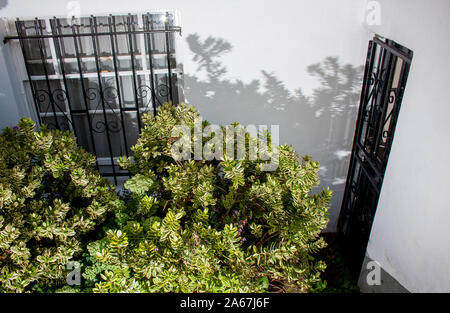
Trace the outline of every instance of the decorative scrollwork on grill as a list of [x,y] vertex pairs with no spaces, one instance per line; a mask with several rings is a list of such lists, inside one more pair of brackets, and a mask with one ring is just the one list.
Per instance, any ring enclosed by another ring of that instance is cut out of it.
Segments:
[[65,102],[67,99],[67,94],[65,90],[61,89],[57,89],[52,92],[52,97],[55,102],[55,106],[56,105],[61,109],[58,104],[58,102],[60,102],[65,103]]
[[[397,94],[397,89],[392,87],[389,91],[388,96],[388,104],[394,105],[389,107],[388,106],[387,110],[390,110],[384,119],[383,123],[382,124],[383,129],[387,127],[386,126],[390,121],[395,109],[395,106]],[[390,129],[382,131],[382,139],[385,144],[386,142],[389,137]]]
[[367,96],[364,103],[363,122],[366,126],[365,134],[367,134],[366,136],[361,138],[366,141],[362,143],[366,146],[371,146],[373,139],[374,141],[375,136],[374,132],[377,124],[377,120],[381,116],[382,110],[381,106],[375,105],[372,104],[377,101],[376,99],[381,91],[382,90],[387,71],[383,68],[377,69],[369,73],[368,82],[367,88],[368,88]]
[[140,85],[137,89],[137,95],[138,103],[139,101],[141,107],[146,107],[148,108],[152,102],[152,99],[154,99],[156,103],[155,104],[157,107],[162,105],[165,101],[161,101],[160,97],[161,98],[167,98],[169,94],[169,89],[168,85],[164,84],[159,84],[156,88],[156,93],[150,86],[146,85]]
[[92,88],[88,88],[86,94],[87,99],[85,99],[90,101],[88,102],[95,101],[99,98],[99,90],[100,89],[91,87]]
[[[51,110],[50,106],[51,102],[50,97],[51,99],[49,92],[46,90],[45,90],[39,89],[41,90],[36,90],[35,94],[35,98],[38,105],[42,113],[43,112],[48,112]],[[45,103],[47,106],[44,108]]]
[[141,107],[148,107],[151,101],[152,89],[152,88],[146,85],[140,85],[137,89],[137,98],[141,105]]
[[[119,92],[115,85],[115,83],[112,79],[108,79],[100,89],[97,84],[90,86],[85,92],[87,108],[91,117],[92,130],[97,133],[102,133],[106,131],[115,133],[122,130],[122,124],[121,116],[118,114],[120,101],[119,96]],[[65,106],[68,99],[68,95],[65,89],[55,89],[50,93],[48,90],[38,89],[35,95],[36,101],[41,109],[41,113],[51,113],[55,110],[56,116],[47,117],[45,122],[49,128],[64,130],[69,130],[73,129],[72,121],[66,114]],[[149,85],[141,85],[136,88],[136,97],[140,107],[149,107],[154,99],[157,107],[162,105],[168,97],[170,90],[167,84],[161,83],[153,90]],[[55,120],[53,122],[47,121],[51,118]],[[106,122],[104,115],[106,113]]]
[[99,117],[102,119],[96,121],[94,120],[99,118],[95,117],[94,117],[92,121],[93,125],[93,131],[97,133],[103,133],[107,131],[114,133],[118,133],[122,128],[121,127],[120,120],[108,120],[108,123],[105,123],[103,117]]
[[107,102],[109,106],[110,105],[118,100],[118,90],[114,87],[110,86],[103,89],[103,94],[105,102]]
[[[58,119],[58,125],[56,125],[56,122],[51,122],[47,120],[44,120],[44,124],[46,125],[48,129],[58,130],[65,131],[71,131],[71,129],[69,125],[70,120],[66,119],[60,120],[62,119]],[[50,118],[54,119],[56,118],[52,117]]]
[[396,99],[396,94],[397,90],[396,88],[392,88],[389,92],[389,96],[388,103],[391,104],[395,103]]
[[[87,101],[89,104],[89,108],[94,110],[93,114],[89,113],[92,117],[91,122],[93,131],[97,133],[103,133],[107,131],[114,133],[121,131],[122,127],[122,123],[121,118],[117,111],[116,105],[118,98],[118,90],[113,86],[110,85],[101,89],[97,86],[88,88],[86,93]],[[108,80],[106,84],[110,83]]]
[[161,97],[168,97],[169,93],[169,89],[168,85],[164,84],[159,84],[157,87],[157,94]]
[[[64,103],[67,99],[67,94],[65,90],[61,89],[56,89],[51,92],[43,89],[35,90],[35,98],[38,105],[40,109],[40,113],[55,113],[50,117],[44,117],[45,123],[49,129],[58,129],[62,131],[70,131],[73,127],[72,123],[69,117],[65,114],[65,110],[60,106],[58,102],[62,102]],[[53,122],[49,120],[52,118]]]

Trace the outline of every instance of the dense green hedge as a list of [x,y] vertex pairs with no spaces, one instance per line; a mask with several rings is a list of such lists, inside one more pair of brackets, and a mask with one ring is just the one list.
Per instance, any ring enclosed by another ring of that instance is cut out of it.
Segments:
[[0,136],[0,292],[20,292],[30,290],[46,290],[65,283],[67,274],[66,265],[68,261],[80,256],[87,243],[89,233],[104,221],[107,211],[115,211],[121,204],[115,193],[114,188],[95,171],[93,165],[95,158],[76,145],[75,138],[69,132],[51,131],[44,128],[39,132],[34,131],[35,125],[31,120],[22,119],[18,126],[6,128]]
[[[64,280],[64,267],[68,260],[75,259],[82,263],[83,283],[77,287],[64,287],[59,291],[108,292],[238,292],[307,291],[320,286],[320,273],[325,267],[324,263],[313,258],[312,254],[325,245],[318,236],[328,223],[327,212],[332,193],[328,189],[312,196],[311,189],[318,184],[318,163],[305,156],[299,164],[297,155],[290,145],[275,147],[268,153],[279,152],[278,167],[273,171],[263,171],[261,165],[265,163],[259,156],[256,160],[233,160],[225,156],[226,148],[220,160],[175,160],[171,153],[174,141],[171,130],[177,125],[185,125],[193,132],[195,119],[201,117],[193,107],[182,104],[176,107],[166,104],[160,108],[157,116],[143,115],[144,127],[137,143],[133,148],[134,158],[121,158],[120,165],[134,174],[125,184],[126,191],[121,203],[112,189],[92,168],[93,157],[75,146],[74,138],[68,134],[44,130],[34,134],[32,123],[23,119],[17,129],[7,128],[0,138],[0,256],[1,266],[0,287],[2,291],[24,291],[30,283],[37,283],[40,288]],[[83,235],[104,220],[105,213],[110,210],[114,213],[103,229],[105,236],[101,240],[82,241]],[[246,154],[250,153],[251,145],[256,139],[247,134],[245,138]],[[215,135],[203,138],[203,145]],[[258,140],[266,139],[263,133]]]
[[[93,291],[160,292],[257,292],[281,290],[286,291],[305,291],[319,281],[319,273],[325,267],[323,263],[312,258],[311,254],[324,245],[318,236],[327,223],[327,210],[332,193],[326,189],[317,195],[310,196],[311,187],[318,185],[318,164],[307,157],[299,164],[297,155],[291,146],[280,146],[279,165],[275,171],[267,172],[261,170],[262,159],[235,161],[230,159],[220,160],[174,160],[171,155],[172,143],[171,131],[175,125],[187,125],[193,134],[195,120],[200,114],[192,107],[182,104],[175,108],[169,105],[161,107],[156,118],[149,115],[144,116],[144,127],[137,143],[133,148],[134,160],[123,158],[120,164],[135,175],[125,185],[132,193],[126,209],[116,211],[116,227],[110,230],[105,238],[90,245],[89,249],[92,263],[85,277],[95,284]],[[250,140],[254,140],[247,134],[246,147],[248,152]],[[93,275],[101,269],[107,269],[100,275]],[[212,135],[202,140],[204,144],[211,139]],[[203,128],[209,124],[204,121]]]

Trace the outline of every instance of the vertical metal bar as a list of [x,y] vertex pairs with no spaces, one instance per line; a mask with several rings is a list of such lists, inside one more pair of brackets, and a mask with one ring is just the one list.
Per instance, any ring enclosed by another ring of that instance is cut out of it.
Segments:
[[[51,25],[52,23],[50,17],[45,20],[46,25],[46,29],[47,33],[52,33],[52,35],[48,38],[48,42],[54,71],[55,71],[55,75],[58,79],[58,83],[61,89],[66,96],[62,101],[64,102],[64,110],[59,106],[56,100],[58,96],[54,96],[55,104],[61,111],[61,112],[68,122],[68,127],[70,131],[74,131],[72,115],[70,111],[70,106],[68,103],[68,92],[64,85],[63,81],[59,77],[61,76],[61,72],[59,68],[59,60],[56,51],[56,47],[55,40],[59,40],[56,38]],[[57,92],[57,88],[54,92]]]
[[[60,129],[56,113],[55,105],[54,102],[47,70],[46,67],[46,59],[41,40],[41,38],[38,38],[38,44],[44,72],[46,84],[48,89],[49,99],[52,109],[54,115],[55,123],[57,128]],[[35,31],[36,31],[36,35],[42,35],[42,31],[40,28],[39,21],[37,17],[34,21]]]
[[[380,105],[381,111],[379,116],[377,120],[377,124],[376,126],[375,133],[374,152],[377,154],[384,127],[384,120],[386,116],[388,107],[390,91],[395,73],[395,69],[397,61],[397,57],[392,53],[388,52],[389,59],[387,67],[388,75],[386,78],[386,83],[383,88],[382,96],[380,100]],[[383,167],[377,156],[375,159],[380,167],[381,168]]]
[[[140,55],[141,59],[143,73],[145,73],[144,76],[145,77],[144,82],[144,86],[145,84],[147,86],[150,82],[150,78],[147,61],[146,52],[145,38],[145,34],[141,32],[135,36],[137,37],[135,38],[139,38],[139,45],[141,53]],[[143,30],[145,29],[143,15],[137,15],[137,20],[138,28]],[[145,95],[145,102],[142,103],[144,103],[148,106],[151,100],[151,93],[146,92]],[[142,102],[144,98],[141,94],[141,96]]]
[[129,45],[131,60],[132,74],[134,93],[136,112],[137,110],[137,119],[139,132],[140,132],[142,127],[141,124],[141,116],[139,108],[138,97],[137,98],[136,73],[135,67],[134,56],[133,37],[131,25],[131,21],[130,19],[131,15],[130,13],[127,17],[127,27],[129,32],[128,36],[129,40]]
[[[370,81],[372,78],[373,70],[373,66],[377,48],[376,44],[370,40],[368,49],[367,58],[363,80],[362,93],[361,91],[360,102],[358,111],[358,115],[356,126],[354,138],[353,142],[356,143],[360,142],[361,132],[364,122],[364,115],[366,108],[368,104],[368,100],[370,88]],[[375,85],[375,78],[374,83]]]
[[[370,100],[371,106],[367,121],[367,128],[363,143],[364,148],[370,156],[372,152],[367,150],[367,144],[371,144],[367,142],[368,138],[372,135],[373,131],[371,124],[374,118],[374,111],[376,108],[377,100],[380,90],[379,84],[383,82],[382,64],[384,60],[385,51],[382,47],[375,43],[374,42],[375,48],[380,50],[379,54],[376,73],[377,77],[375,77],[373,89],[373,94]],[[377,82],[378,79],[381,82]],[[381,73],[380,71],[381,68]]]
[[378,132],[381,120],[382,112],[384,109],[387,89],[393,75],[390,69],[392,60],[392,54],[385,47],[380,47],[382,50],[384,55],[382,61],[381,70],[385,73],[384,78],[381,83],[381,89],[377,96],[375,100],[375,108],[376,106],[375,114],[372,121],[373,122],[372,133],[373,140],[371,141],[370,152],[370,156],[373,162],[376,164],[377,156],[376,158],[377,142]]
[[120,84],[118,71],[117,64],[117,59],[115,50],[114,37],[112,33],[113,29],[112,25],[114,24],[115,26],[115,19],[111,14],[108,18],[108,22],[110,34],[111,48],[113,59],[113,64],[115,73],[115,77],[117,89],[117,93],[119,102],[119,107],[121,119],[122,131],[125,147],[125,152],[127,157],[129,156],[128,151],[128,143],[127,143],[125,127],[124,116],[122,108],[122,102],[120,88]]
[[[157,107],[155,92],[156,92],[154,82],[153,61],[151,36],[154,36],[147,32],[146,34],[147,40],[147,48],[149,56],[150,77],[151,89],[152,100],[153,108],[153,113],[155,117],[157,113],[156,105]],[[150,13],[148,13],[143,17],[144,19],[144,27],[146,31],[148,31],[152,29],[151,21],[150,17]]]
[[386,143],[386,148],[383,158],[384,166],[386,167],[391,148],[395,131],[397,121],[399,114],[400,109],[403,96],[403,94],[407,79],[410,65],[408,61],[402,58],[402,66],[401,71],[399,77],[399,81],[395,95],[394,105],[392,109],[392,114],[389,125]]
[[357,147],[360,140],[361,130],[364,123],[364,114],[368,99],[367,98],[370,88],[369,82],[372,77],[373,65],[377,47],[373,41],[369,41],[368,50],[366,58],[366,61],[363,78],[363,83],[358,112],[352,148],[352,153],[350,157],[350,162],[347,174],[347,176],[341,208],[342,211],[338,220],[338,229],[342,230],[344,220],[349,212],[348,203],[350,201],[351,187],[357,160],[355,159],[355,155],[357,152]]
[[[98,162],[97,155],[94,138],[92,127],[92,122],[90,117],[88,100],[88,96],[87,96],[85,87],[84,82],[82,66],[79,49],[78,50],[77,33],[75,29],[75,25],[73,22],[72,27],[72,31],[74,43],[74,47],[76,55],[78,68],[80,76],[80,82],[82,90],[83,97],[86,109],[86,114],[88,122],[88,125],[91,141],[93,152],[96,157],[96,166],[97,170],[99,170],[99,166]],[[60,24],[58,20],[58,28],[61,34]],[[78,28],[78,32],[79,34],[79,30]]]
[[[112,145],[110,136],[108,123],[103,92],[101,75],[100,72],[100,68],[99,64],[97,47],[98,39],[96,35],[91,35],[94,52],[95,62],[96,66],[99,90],[102,105],[103,115],[105,123],[105,131],[106,131],[108,147],[110,155],[112,170],[114,178],[114,182],[117,186],[117,177],[115,169],[114,159],[112,149]],[[96,19],[93,15],[90,18],[90,23],[91,33],[96,33],[95,28],[97,28]]]
[[[61,36],[60,45],[63,58],[64,57],[66,57],[66,52],[65,54],[66,48],[63,36],[62,38]],[[59,22],[57,18],[55,21],[56,25],[55,23],[56,30],[56,34],[62,34],[61,27],[60,23]]]
[[[172,84],[172,75],[170,63],[170,49],[169,32],[166,31],[165,34],[166,43],[166,47],[168,71],[168,78],[170,102],[174,105],[173,101]],[[167,11],[165,14],[165,29],[169,31],[169,15]]]
[[[55,37],[54,38],[55,51],[59,61],[60,67],[64,85],[65,93],[66,91],[67,102],[71,118],[72,127],[75,137],[77,137],[77,133],[74,124],[73,119],[74,121],[71,102],[69,94],[69,90],[65,73],[64,64],[64,59],[63,59],[61,47],[59,42],[59,38]],[[52,30],[52,34],[55,35],[57,34],[56,19],[54,16],[53,20],[49,19],[50,25]]]
[[[27,58],[26,53],[26,49],[24,43],[24,39],[19,39],[19,41],[21,48],[23,56],[25,66],[31,90],[34,104],[35,104],[36,113],[39,124],[42,124],[42,120],[40,114],[40,110],[37,99],[37,94],[34,87],[33,82],[31,79],[31,71],[29,67]],[[20,37],[25,35],[22,30],[22,27],[25,27],[23,22],[18,19],[15,23],[18,34]]]

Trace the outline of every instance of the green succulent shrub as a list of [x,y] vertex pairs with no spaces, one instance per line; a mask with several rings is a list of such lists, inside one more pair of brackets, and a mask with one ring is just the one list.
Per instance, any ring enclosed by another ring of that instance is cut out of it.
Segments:
[[[312,255],[326,244],[318,235],[326,226],[328,221],[327,212],[331,198],[331,191],[323,189],[320,193],[312,194],[311,189],[319,184],[318,175],[319,164],[306,155],[299,164],[298,156],[290,145],[279,146],[279,161],[276,171],[263,171],[260,166],[264,161],[259,157],[255,160],[233,160],[225,156],[218,160],[177,160],[172,157],[171,151],[174,140],[170,133],[175,125],[187,125],[193,133],[195,120],[200,114],[192,107],[181,103],[177,108],[165,103],[154,118],[149,114],[143,116],[144,127],[137,143],[133,148],[134,158],[121,158],[120,165],[135,175],[124,184],[129,191],[127,205],[115,211],[115,225],[108,230],[105,237],[88,245],[89,254],[83,276],[90,291],[99,292],[231,292],[308,291],[320,282],[320,274],[326,266],[322,261],[313,259]],[[251,140],[261,140],[245,134],[246,153],[251,153]],[[203,138],[204,144],[213,136]]]
[[69,261],[80,255],[89,239],[89,233],[104,221],[107,212],[120,207],[121,203],[117,196],[113,187],[98,174],[93,165],[95,157],[78,147],[72,134],[68,132],[50,131],[43,126],[39,132],[35,132],[35,125],[30,119],[22,119],[18,126],[5,128],[0,136],[0,292],[44,291],[66,283],[66,266]]

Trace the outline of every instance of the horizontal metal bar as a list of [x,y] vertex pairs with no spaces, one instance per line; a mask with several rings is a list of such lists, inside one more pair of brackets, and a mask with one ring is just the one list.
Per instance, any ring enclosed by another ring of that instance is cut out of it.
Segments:
[[[63,56],[63,59],[64,63],[75,63],[77,62],[77,58],[75,56],[71,57],[69,57]],[[120,55],[116,55],[116,59],[119,60],[126,60],[124,61],[130,60],[131,56],[130,54],[122,54]],[[30,59],[26,61],[29,64],[42,64],[42,60],[38,59]],[[100,56],[97,58],[101,61],[108,61],[113,60],[113,56]],[[91,62],[95,61],[95,57],[91,56],[93,57],[80,57],[80,60],[87,62]],[[158,53],[152,52],[152,56],[159,57],[166,57],[168,53],[164,52],[160,52]],[[148,53],[144,54],[146,55],[139,54],[135,54],[136,59],[137,58],[148,57]],[[44,60],[48,63],[53,63],[54,60],[52,58],[48,58]],[[175,53],[171,53],[171,57],[175,57]]]
[[136,34],[159,33],[172,33],[177,32],[181,34],[181,27],[177,26],[172,26],[172,27],[165,29],[138,30],[132,31],[120,31],[110,32],[97,32],[69,34],[51,34],[47,35],[41,34],[43,35],[13,36],[5,36],[2,43],[6,44],[10,40],[23,40],[34,39],[57,38],[62,38],[67,37],[71,38],[76,37],[85,37],[100,36],[123,35]]
[[366,177],[374,189],[374,190],[378,196],[380,194],[381,182],[379,183],[375,182],[373,179],[371,174],[370,174],[365,166],[367,163],[364,159],[363,161],[358,154],[355,154],[355,156],[359,163],[362,170],[363,170]]
[[[375,165],[371,159],[371,158],[373,155],[368,153],[367,151],[362,144],[358,142],[357,145],[357,149],[359,149],[364,155],[365,159],[364,161],[369,164],[371,168],[375,173],[376,176],[378,177],[382,177],[383,175],[379,170],[379,169],[376,163]],[[357,156],[358,154],[359,150],[356,150],[355,152]]]
[[105,177],[118,177],[129,176],[130,174],[130,172],[126,172],[110,173],[104,173],[100,172],[101,175]]
[[[62,117],[70,113],[68,112],[64,112],[58,111],[54,113],[52,112],[41,112],[38,114],[42,117],[49,117],[58,116]],[[133,107],[124,107],[121,109],[125,112],[137,112],[136,108],[133,104]],[[115,108],[117,109],[105,109],[106,114],[119,114],[119,108]],[[72,110],[73,115],[87,114],[86,110]],[[99,110],[88,110],[89,114],[103,114],[103,111]],[[140,107],[140,111],[143,112],[151,111],[153,109],[146,106],[144,107]]]
[[[106,166],[111,165],[109,157],[98,157],[97,159],[99,163],[99,165],[104,166]],[[116,165],[118,165],[118,159],[122,157],[117,156],[113,158]],[[134,157],[132,156],[129,157],[131,158],[129,159],[134,160]]]
[[410,64],[412,60],[412,56],[405,53],[404,52],[394,48],[383,41],[376,37],[373,40],[375,43],[379,45],[383,48],[387,50],[391,53],[400,58],[407,63]]
[[[83,72],[83,78],[97,78],[97,72]],[[46,80],[46,75],[31,75],[31,80],[35,81]],[[115,77],[115,72],[107,71],[100,72],[101,77]],[[57,80],[62,79],[62,75],[56,74],[47,75],[49,80]],[[155,74],[167,74],[168,70],[167,68],[165,69],[154,69],[153,72]],[[119,76],[132,76],[134,72],[130,71],[119,71]],[[74,74],[67,74],[64,76],[68,79],[79,79],[79,73]],[[144,71],[142,70],[137,70],[135,75],[147,75],[151,72],[148,70]],[[176,73],[177,71],[175,69],[171,69],[172,73]]]
[[[100,166],[111,166],[111,161],[110,157],[99,157],[97,158],[99,165]],[[114,157],[113,160],[114,160],[114,164],[117,165],[117,164],[119,157]]]

